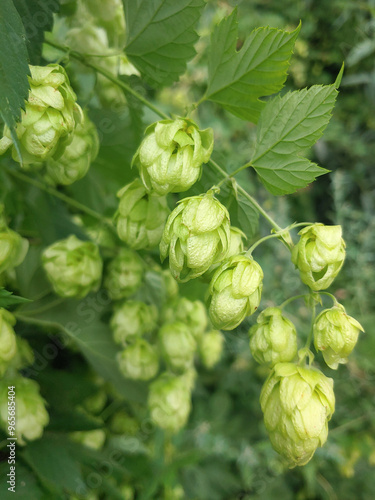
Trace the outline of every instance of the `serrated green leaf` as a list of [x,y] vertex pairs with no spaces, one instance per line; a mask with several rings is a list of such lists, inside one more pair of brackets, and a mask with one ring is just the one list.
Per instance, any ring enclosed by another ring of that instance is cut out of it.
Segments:
[[326,86],[314,86],[309,89],[305,89],[288,93],[282,97],[278,96],[268,102],[261,115],[258,127],[256,145],[251,163],[263,183],[272,194],[279,195],[292,193],[301,188],[305,187],[319,176],[329,171],[300,156],[306,148],[310,147],[320,138],[330,119],[338,92],[334,84]]
[[177,80],[186,68],[186,64],[195,54],[194,45],[199,38],[194,30],[205,4],[204,0],[152,0],[123,0],[125,12],[127,37],[125,52],[131,61],[141,72],[147,82],[154,86],[161,86],[168,85]]
[[26,46],[26,37],[23,24],[17,11],[13,4],[12,0],[1,0],[0,5],[0,113],[3,120],[9,128],[20,159],[21,157],[18,138],[15,132],[15,123],[21,119],[21,110],[24,106],[24,101],[28,98],[29,84],[27,76],[29,75],[28,56]]
[[17,304],[30,302],[30,300],[26,298],[14,295],[13,296],[13,292],[8,291],[2,287],[0,287],[0,308],[6,308],[12,305],[16,305]]
[[271,95],[281,90],[286,79],[286,74],[295,41],[298,35],[300,27],[292,32],[288,32],[273,28],[265,27],[256,29],[249,35],[240,51],[236,51],[238,31],[236,9],[230,16],[222,20],[212,33],[209,61],[209,83],[206,95],[208,99],[220,104],[226,109],[240,118],[257,123],[261,111],[266,103],[258,98]]
[[36,65],[40,64],[42,50],[42,46],[44,39],[44,31],[51,31],[53,26],[53,13],[59,12],[60,0],[12,0],[19,14],[25,29],[27,41],[27,47],[31,64]]

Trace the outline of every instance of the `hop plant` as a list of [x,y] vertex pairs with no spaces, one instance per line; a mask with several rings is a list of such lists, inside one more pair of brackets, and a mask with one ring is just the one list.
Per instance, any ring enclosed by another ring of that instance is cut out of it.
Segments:
[[230,242],[230,221],[227,209],[210,193],[183,199],[168,217],[160,245],[160,253],[163,261],[169,254],[169,264],[172,275],[180,282],[184,282],[201,275],[207,271],[212,265],[220,262],[226,257]]
[[297,334],[293,323],[284,316],[281,309],[276,307],[269,307],[260,314],[257,319],[257,323],[249,329],[250,341],[250,349],[255,360],[259,363],[272,367],[276,364],[282,362],[288,362],[293,360],[297,353]]
[[186,324],[179,322],[164,324],[158,333],[161,348],[161,352],[167,364],[172,370],[181,371],[185,371],[193,365],[194,360],[194,356],[197,346],[196,342],[189,328]]
[[116,342],[125,346],[130,341],[132,341],[146,333],[152,332],[157,326],[158,313],[155,305],[148,305],[140,301],[134,301],[130,300],[117,307],[111,319],[110,324],[115,342]]
[[89,431],[81,431],[70,433],[70,438],[74,441],[80,443],[89,448],[96,450],[102,449],[106,439],[106,432],[102,429],[96,429]]
[[155,424],[164,429],[174,433],[181,429],[187,422],[191,408],[191,388],[187,379],[183,376],[175,376],[169,373],[164,373],[155,380],[150,386],[148,405],[150,411],[151,417]]
[[133,344],[131,344],[118,354],[117,359],[120,370],[126,378],[140,380],[148,380],[152,378],[157,374],[159,367],[159,358],[157,349],[145,340],[143,339],[136,339]]
[[0,383],[0,422],[5,431],[8,427],[8,387],[13,386],[16,396],[16,413],[15,436],[18,440],[17,442],[22,445],[26,444],[26,440],[30,441],[38,439],[42,436],[44,427],[49,423],[49,416],[45,406],[45,402],[39,392],[39,385],[33,380],[20,376],[16,377],[3,379]]
[[272,444],[275,450],[287,459],[291,467],[304,465],[311,459],[317,448],[326,442],[328,433],[328,422],[335,410],[335,399],[333,389],[333,380],[327,377],[317,369],[302,367],[292,363],[280,363],[275,366],[263,386],[260,397],[260,402],[264,417],[265,426],[268,432]]
[[48,278],[57,294],[63,297],[68,297],[83,298],[91,291],[97,290],[100,284],[102,273],[102,260],[97,245],[89,241],[81,241],[74,234],[67,238],[56,242],[44,250],[42,257],[42,262]]
[[223,349],[224,338],[221,332],[217,330],[212,330],[205,333],[201,338],[199,342],[199,353],[203,363],[205,367],[209,369],[216,365],[219,361],[221,357]]
[[341,226],[326,226],[320,223],[316,223],[302,229],[299,233],[300,239],[297,245],[293,248],[292,257],[292,261],[299,270],[301,279],[308,286],[315,291],[323,290],[329,287],[341,269],[345,258],[345,243],[342,237],[342,231]]
[[69,185],[84,177],[87,173],[91,164],[97,156],[99,149],[99,138],[96,128],[86,114],[82,123],[78,124],[73,133],[72,138],[72,142],[68,145],[60,158],[56,159],[48,158],[46,165],[46,180],[53,184]]
[[[72,134],[77,123],[81,122],[82,112],[76,101],[76,97],[64,68],[57,64],[50,64],[46,66],[30,66],[30,74],[29,79],[30,89],[25,109],[22,113],[21,121],[16,128],[16,133],[19,140],[22,158],[24,165],[46,161],[49,158],[59,159],[72,139]],[[20,162],[9,128],[5,125],[2,139],[0,141],[0,154],[3,154],[11,145],[13,159]]]
[[112,299],[116,300],[131,297],[141,285],[144,272],[144,267],[140,258],[137,254],[131,250],[122,248],[116,257],[112,260],[108,266],[106,277],[104,283]]
[[0,375],[3,375],[9,363],[16,355],[17,351],[17,347],[16,336],[13,327],[16,322],[15,317],[8,311],[3,308],[0,308]]
[[[246,239],[246,235],[238,228],[234,226],[230,226],[230,242],[226,258],[229,258],[233,256],[241,254],[244,250],[244,246],[243,239]],[[204,275],[204,278],[211,280],[215,271],[221,263],[219,262],[212,265]]]
[[348,357],[356,345],[359,333],[364,331],[360,323],[352,317],[347,315],[345,309],[342,305],[337,303],[334,307],[323,311],[319,314],[314,323],[313,329],[314,337],[314,344],[317,351],[321,351],[325,361],[328,366],[333,369],[337,369],[339,364],[344,364],[348,362]]
[[217,270],[214,275],[210,284],[209,293],[209,314],[211,321],[215,328],[225,330],[231,330],[235,328],[244,320],[246,316],[253,314],[258,307],[260,302],[263,283],[263,272],[259,264],[250,257],[243,255],[237,255],[226,260]]
[[190,331],[195,339],[198,340],[207,328],[208,322],[207,311],[205,305],[200,300],[192,301],[184,297],[179,297],[163,309],[163,318],[165,322],[173,322],[175,321],[183,323],[188,326]]
[[3,208],[0,204],[0,273],[13,268],[21,264],[26,256],[29,246],[28,240],[24,239],[16,232],[7,227],[2,216]]
[[170,211],[167,205],[166,198],[152,194],[148,194],[146,189],[138,178],[123,188],[116,194],[120,199],[118,210],[115,217],[117,225],[117,231],[120,238],[130,247],[134,249],[150,249],[156,246],[160,243],[166,220]]
[[133,164],[138,167],[142,181],[147,189],[162,195],[171,192],[182,192],[187,190],[201,177],[202,164],[208,161],[211,155],[213,147],[213,132],[211,128],[201,131],[193,121],[185,119],[176,119],[174,120],[163,120],[150,125],[145,131],[146,136],[139,147],[133,159]]

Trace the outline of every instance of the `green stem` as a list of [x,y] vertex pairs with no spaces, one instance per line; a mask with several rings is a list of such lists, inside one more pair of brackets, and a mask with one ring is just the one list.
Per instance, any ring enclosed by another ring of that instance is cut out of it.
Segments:
[[44,306],[43,306],[39,308],[25,311],[23,312],[27,312],[28,317],[31,316],[39,314],[49,310],[55,307],[64,302],[64,298],[60,298],[50,302]]
[[339,305],[339,303],[335,297],[334,296],[334,295],[328,292],[320,291],[319,294],[321,295],[325,295],[331,298],[333,302],[334,307],[335,306]]
[[98,73],[103,75],[109,80],[120,87],[126,92],[134,97],[141,102],[150,109],[156,114],[162,118],[169,119],[170,117],[165,113],[159,109],[123,81],[119,79],[110,72],[95,64],[87,60],[86,56],[79,53],[61,45],[51,40],[45,40],[45,43],[63,52],[68,53],[70,57],[79,61],[88,67],[94,70]]
[[25,323],[43,327],[48,327],[50,328],[59,330],[65,333],[66,333],[66,331],[64,327],[60,324],[56,322],[47,321],[45,320],[41,320],[27,316],[17,313],[13,313],[17,320],[18,321]]
[[273,233],[262,238],[257,241],[247,250],[245,255],[250,257],[251,256],[254,249],[259,245],[265,241],[272,238],[279,237],[280,237],[280,234]]
[[310,295],[308,294],[300,294],[289,298],[286,300],[279,306],[278,307],[282,309],[287,305],[292,302],[301,298],[304,298]]
[[313,329],[315,320],[316,312],[316,303],[314,299],[312,305],[312,313],[310,329],[308,337],[304,347],[307,349],[310,349],[310,345],[313,337]]
[[6,172],[22,181],[30,184],[37,188],[50,194],[63,201],[67,204],[88,215],[96,219],[114,229],[112,222],[101,215],[99,213],[64,194],[60,192],[54,188],[43,183],[25,174],[13,169],[6,169]]

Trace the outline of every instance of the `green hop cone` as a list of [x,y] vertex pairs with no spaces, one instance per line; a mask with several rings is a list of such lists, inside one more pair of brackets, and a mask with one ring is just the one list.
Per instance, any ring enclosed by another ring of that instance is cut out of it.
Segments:
[[25,445],[27,440],[29,441],[38,439],[42,436],[44,427],[49,423],[49,416],[45,406],[45,402],[39,392],[39,385],[33,380],[20,376],[3,379],[0,383],[0,419],[3,429],[7,432],[8,424],[8,387],[14,386],[16,406],[16,418],[15,433],[19,444]]
[[42,262],[48,278],[57,294],[64,297],[84,298],[89,292],[97,290],[101,282],[102,270],[102,260],[97,246],[92,242],[79,240],[74,234],[67,238],[56,242],[44,250],[42,257]]
[[16,232],[7,227],[3,213],[4,209],[3,205],[0,205],[0,273],[12,268],[16,267],[22,263],[27,253],[29,246],[28,240],[24,239]]
[[345,256],[345,243],[342,237],[342,231],[341,226],[326,226],[320,223],[316,223],[302,229],[299,233],[300,239],[297,245],[293,248],[292,255],[292,261],[299,270],[301,279],[308,286],[315,291],[323,290],[329,287],[339,272],[344,262]]
[[211,128],[201,131],[193,121],[185,119],[169,119],[157,122],[149,126],[146,130],[146,136],[139,147],[133,158],[133,164],[138,167],[142,181],[147,189],[162,195],[171,192],[182,192],[187,190],[201,177],[202,164],[208,161],[213,149],[213,132]]
[[96,429],[88,431],[81,431],[70,433],[70,438],[74,441],[80,443],[89,448],[96,450],[102,449],[106,439],[106,432],[102,429]]
[[191,408],[191,387],[183,376],[175,376],[169,373],[164,373],[155,380],[150,386],[148,405],[151,415],[151,417],[155,424],[162,428],[171,432],[176,432],[182,428],[187,422]]
[[120,199],[118,210],[115,217],[117,225],[117,231],[120,238],[123,241],[130,247],[136,250],[141,249],[151,249],[159,244],[162,236],[166,220],[170,212],[167,203],[166,197],[157,196],[153,194],[148,194],[146,189],[138,178],[136,180],[122,188],[117,195]]
[[219,263],[226,257],[230,242],[230,221],[227,209],[210,193],[183,199],[168,217],[160,245],[160,253],[163,261],[169,254],[169,264],[172,275],[180,282],[185,282],[203,274],[214,264]]
[[328,422],[335,410],[335,398],[333,390],[333,380],[327,377],[317,369],[304,367],[291,363],[278,363],[273,369],[263,386],[260,397],[260,402],[264,417],[264,422],[274,449],[288,460],[290,467],[305,465],[312,457],[318,446],[322,446],[326,441],[328,433]]
[[117,355],[117,359],[120,370],[125,377],[128,378],[138,380],[148,380],[152,378],[157,374],[159,367],[159,358],[157,349],[145,340],[143,339],[136,339],[133,344],[129,345]]
[[[76,102],[76,97],[64,68],[57,64],[50,64],[46,66],[30,66],[31,77],[29,76],[30,89],[28,99],[22,112],[21,121],[16,127],[16,133],[19,140],[22,159],[24,164],[43,162],[49,158],[59,158],[72,139],[72,134],[77,123],[81,122],[82,111]],[[18,155],[12,139],[9,128],[5,125],[2,139],[0,141],[0,154],[2,154],[12,145],[12,156],[15,161],[19,161]]]
[[129,300],[117,307],[110,321],[110,324],[115,342],[123,345],[127,345],[129,341],[132,341],[146,333],[152,332],[156,328],[158,316],[157,308],[153,305],[148,305],[140,301]]
[[209,315],[212,323],[215,328],[223,330],[231,330],[235,328],[248,316],[254,313],[258,307],[260,302],[263,283],[263,272],[259,264],[251,257],[243,255],[237,255],[226,260],[216,271],[211,281],[209,291]]
[[158,334],[161,348],[161,352],[167,364],[172,370],[179,371],[186,371],[194,364],[194,356],[197,346],[196,342],[188,326],[180,322],[175,322],[163,325]]
[[360,323],[352,317],[347,315],[344,307],[337,303],[334,307],[323,311],[319,314],[314,323],[314,344],[317,351],[321,351],[327,365],[332,369],[337,369],[339,364],[343,364],[347,363],[348,357],[356,345],[359,333],[364,331]]
[[135,293],[141,285],[144,272],[144,267],[142,262],[137,253],[127,249],[122,248],[116,257],[112,260],[108,266],[107,272],[104,284],[110,296],[113,300],[117,300],[129,297]]
[[164,291],[165,299],[168,300],[173,298],[177,296],[179,292],[179,288],[178,284],[171,274],[168,268],[160,272],[161,274],[162,279],[164,287]]
[[72,142],[66,148],[61,157],[57,159],[49,158],[46,164],[47,171],[46,175],[46,179],[49,183],[54,184],[69,185],[84,177],[87,173],[91,164],[95,159],[99,150],[99,138],[96,128],[86,114],[83,122],[76,127],[72,136]]
[[177,321],[183,323],[188,326],[190,331],[195,339],[198,340],[207,328],[208,322],[207,311],[205,306],[200,300],[192,301],[184,297],[179,297],[165,307],[162,313],[163,320],[166,322],[172,322]]
[[224,338],[221,332],[217,330],[212,330],[203,334],[199,342],[199,353],[203,363],[205,367],[209,369],[216,365],[219,361],[221,357],[223,349]]
[[[243,239],[246,239],[246,235],[238,228],[234,226],[230,226],[230,242],[228,250],[226,257],[227,259],[233,256],[241,254],[244,250],[244,246]],[[221,262],[213,264],[204,275],[204,278],[211,280],[214,273],[219,266]]]
[[10,361],[16,356],[17,350],[17,345],[16,336],[13,327],[16,322],[15,317],[8,311],[0,307],[0,375],[3,375]]
[[297,335],[296,330],[292,322],[283,315],[281,309],[276,307],[269,307],[260,314],[257,319],[257,323],[249,329],[250,341],[250,349],[255,360],[259,363],[272,367],[276,364],[282,362],[288,362],[293,360],[297,353]]

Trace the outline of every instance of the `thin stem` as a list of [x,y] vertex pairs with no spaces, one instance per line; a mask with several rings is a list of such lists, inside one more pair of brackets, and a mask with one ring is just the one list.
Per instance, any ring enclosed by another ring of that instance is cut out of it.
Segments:
[[60,298],[55,300],[54,300],[43,306],[39,308],[25,311],[23,312],[27,312],[27,317],[39,314],[49,310],[64,302],[64,298]]
[[269,239],[277,237],[278,239],[280,236],[280,234],[275,233],[266,236],[262,238],[257,241],[247,250],[245,255],[250,257],[251,256],[254,249],[259,245],[265,241]]
[[47,321],[45,320],[41,320],[27,316],[17,313],[13,313],[17,320],[25,323],[43,327],[47,327],[59,330],[63,332],[67,333],[64,327],[60,324],[56,322]]
[[287,305],[292,302],[301,298],[305,298],[310,295],[308,294],[300,294],[289,298],[283,302],[280,306],[277,306],[281,309],[282,309]]
[[25,174],[13,169],[6,169],[7,173],[13,176],[24,182],[25,182],[58,198],[65,202],[65,203],[90,216],[96,219],[114,229],[112,222],[101,215],[99,213],[64,194],[60,192],[54,188],[43,183]]
[[321,291],[319,292],[321,295],[325,295],[331,298],[333,302],[334,307],[335,306],[340,305],[338,301],[337,300],[334,295],[328,292]]
[[313,336],[314,325],[316,313],[316,304],[315,300],[313,300],[312,307],[312,312],[310,329],[308,337],[306,343],[304,347],[307,349],[310,349],[310,346]]
[[93,69],[98,73],[101,74],[114,83],[120,87],[126,92],[133,96],[156,114],[162,118],[169,119],[170,117],[165,113],[159,109],[146,99],[139,93],[133,89],[123,81],[119,79],[110,72],[95,64],[87,60],[86,56],[79,53],[50,40],[45,40],[46,43],[63,52],[68,53],[70,57],[79,61],[84,64],[84,65]]

